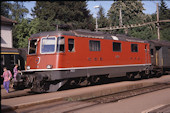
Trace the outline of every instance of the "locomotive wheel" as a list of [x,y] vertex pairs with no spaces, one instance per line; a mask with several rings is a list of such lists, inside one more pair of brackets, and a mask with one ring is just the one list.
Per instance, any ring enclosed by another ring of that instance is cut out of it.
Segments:
[[89,78],[81,78],[81,82],[78,84],[81,86],[86,86],[91,84],[89,80],[87,79]]
[[[25,82],[24,81],[25,87],[30,88],[32,85],[31,77],[30,79],[27,75],[24,80]],[[33,78],[32,77],[32,79],[33,79]]]
[[74,86],[75,85],[79,85],[81,82],[79,78],[75,78],[77,79],[70,80],[69,84]]
[[128,80],[133,80],[135,75],[132,73],[127,73],[126,77],[127,77]]
[[157,72],[155,76],[158,78],[162,76],[162,73],[161,72]]
[[150,78],[150,75],[149,74],[145,75],[147,74],[143,74],[141,77],[141,79],[146,79]]
[[94,76],[90,77],[90,80],[89,80],[91,83],[93,85],[99,82],[100,78],[96,76]]
[[151,76],[150,72],[149,74],[145,74],[145,72],[142,72],[140,73],[141,79],[147,79],[151,77]]

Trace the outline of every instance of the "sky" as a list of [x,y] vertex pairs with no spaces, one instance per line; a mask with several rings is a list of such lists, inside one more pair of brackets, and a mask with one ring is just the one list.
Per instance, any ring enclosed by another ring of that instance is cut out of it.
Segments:
[[[107,13],[111,6],[113,2],[114,1],[87,1],[87,7],[90,11],[90,12],[93,16],[94,18],[96,15],[96,11],[97,13],[98,9],[95,9],[94,6],[98,6],[100,5],[104,8],[105,12],[105,15],[107,15]],[[145,1],[145,0],[141,2],[145,5],[144,6],[145,10],[143,12],[146,14],[152,14],[156,12],[156,3],[160,3],[160,1],[152,1],[154,0],[150,1]],[[35,6],[35,1],[30,1],[32,2],[26,2],[24,3],[25,7],[29,9],[29,13],[31,13],[31,9]],[[168,8],[170,8],[170,1],[165,1],[165,4],[166,2]],[[25,17],[29,18],[32,18],[30,14],[29,14]]]

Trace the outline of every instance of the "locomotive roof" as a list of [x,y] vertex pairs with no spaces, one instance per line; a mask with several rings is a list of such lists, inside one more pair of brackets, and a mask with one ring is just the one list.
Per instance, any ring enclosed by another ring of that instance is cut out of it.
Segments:
[[49,36],[61,35],[65,35],[74,36],[81,37],[94,38],[103,39],[118,40],[125,41],[134,42],[138,42],[145,43],[148,41],[144,40],[138,38],[132,37],[122,34],[115,34],[115,35],[107,33],[101,32],[97,31],[99,32],[94,32],[87,30],[72,30],[70,31],[53,31],[43,32],[31,35],[31,37],[29,38],[43,37],[50,35]]
[[170,47],[170,42],[169,41],[161,40],[160,41],[156,40],[151,40],[148,42],[154,43],[155,46],[166,46]]

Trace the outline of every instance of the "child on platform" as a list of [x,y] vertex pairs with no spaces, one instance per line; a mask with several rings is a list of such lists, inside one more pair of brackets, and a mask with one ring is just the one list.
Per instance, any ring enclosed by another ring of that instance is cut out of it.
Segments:
[[10,79],[12,78],[12,75],[9,69],[8,71],[6,67],[4,67],[3,70],[4,70],[3,75],[0,76],[4,78],[3,84],[4,88],[7,92],[8,94],[9,92]]

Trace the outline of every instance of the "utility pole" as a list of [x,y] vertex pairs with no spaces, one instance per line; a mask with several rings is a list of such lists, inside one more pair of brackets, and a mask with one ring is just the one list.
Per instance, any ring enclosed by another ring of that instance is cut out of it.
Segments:
[[98,30],[98,25],[97,20],[98,16],[97,12],[97,8],[101,7],[99,6],[94,6],[94,7],[96,10],[96,33]]
[[[122,27],[123,26],[122,17],[122,8],[120,4],[119,17],[119,26]],[[128,34],[128,28],[127,28],[125,29],[124,30],[125,34]]]
[[122,11],[121,6],[120,4],[120,8],[119,17],[119,26],[120,26],[124,25],[122,23]]
[[157,2],[157,30],[158,40],[160,40],[160,32],[159,19],[159,4]]
[[56,31],[58,31],[58,27],[59,29],[58,25],[59,26],[57,23],[56,27]]

